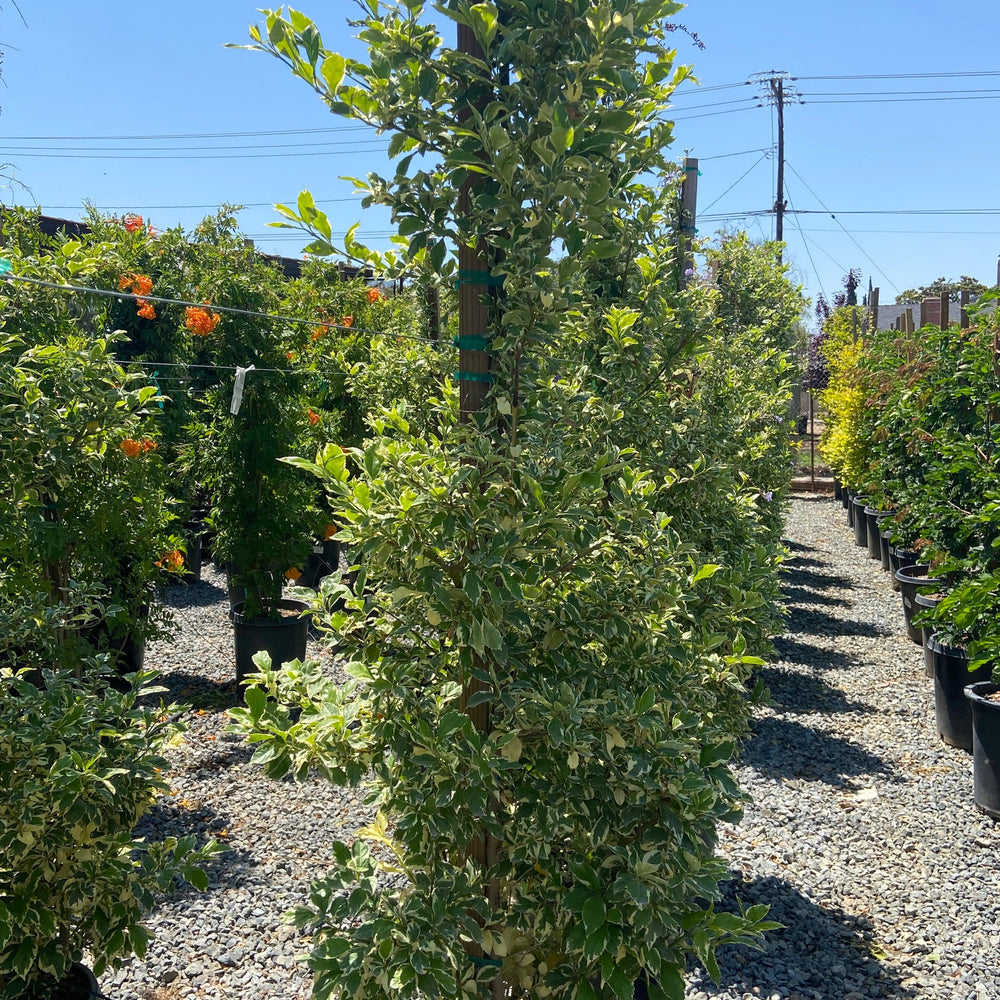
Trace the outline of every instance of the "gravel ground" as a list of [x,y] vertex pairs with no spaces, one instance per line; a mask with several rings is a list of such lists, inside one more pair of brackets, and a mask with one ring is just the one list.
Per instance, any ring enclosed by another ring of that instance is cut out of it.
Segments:
[[[721,982],[715,985],[698,966],[690,969],[688,999],[766,1000],[1000,1000],[1000,873],[997,869],[1000,828],[973,807],[970,755],[942,744],[935,730],[932,684],[922,673],[922,651],[905,636],[900,598],[866,549],[856,546],[841,506],[826,496],[799,496],[790,501],[787,531],[793,558],[787,565],[788,633],[778,641],[775,661],[761,672],[773,702],[758,713],[738,774],[750,797],[742,823],[721,829],[721,848],[733,875],[721,907],[764,902],[786,929],[770,934],[762,952],[733,947],[720,952]],[[173,1000],[252,997],[289,1000],[308,996],[310,976],[299,960],[309,945],[280,919],[283,911],[307,898],[310,881],[325,870],[330,839],[347,836],[370,816],[356,794],[316,781],[300,785],[263,779],[240,738],[224,733],[226,709],[239,703],[224,579],[208,566],[201,582],[169,591],[180,631],[173,642],[151,645],[146,663],[160,670],[172,696],[193,706],[183,744],[171,748],[170,792],[144,821],[149,832],[214,834],[233,849],[211,865],[208,893],[186,892],[165,902],[148,921],[156,937],[145,957],[101,978],[102,991],[112,1000]]]

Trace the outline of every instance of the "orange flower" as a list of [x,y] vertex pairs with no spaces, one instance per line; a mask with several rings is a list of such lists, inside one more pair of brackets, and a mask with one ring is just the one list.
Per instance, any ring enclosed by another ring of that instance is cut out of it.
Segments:
[[350,328],[353,324],[354,319],[353,315],[349,315],[342,317],[341,324],[343,327]]
[[141,444],[144,451],[154,450],[158,447],[156,443],[149,438],[144,438]]
[[324,532],[323,541],[330,541],[337,533],[337,525],[329,524],[324,527]]
[[285,578],[290,581],[293,582],[299,579],[302,574],[297,568],[291,567],[285,571]]
[[296,355],[294,351],[287,351],[286,356],[287,360],[293,362],[296,360]]
[[124,228],[129,232],[135,232],[143,227],[143,218],[141,215],[131,214],[131,213],[124,216],[123,223]]
[[185,327],[197,336],[208,336],[214,331],[220,320],[221,316],[199,307],[185,307]]
[[152,320],[156,318],[156,314],[153,305],[147,301],[143,300],[139,300],[140,305],[137,311],[138,316],[145,319]]
[[139,442],[130,438],[125,438],[120,443],[120,447],[127,457],[132,458],[136,457],[142,448]]
[[148,276],[135,273],[130,273],[120,276],[118,284],[119,290],[128,290],[133,294],[141,296],[147,295],[152,291],[153,285],[152,279]]
[[320,419],[319,415],[310,408],[308,411],[308,417],[310,425],[315,425],[319,423]]
[[367,299],[369,303],[374,303],[385,299],[385,296],[378,288],[372,287],[367,289]]
[[176,549],[166,553],[158,560],[154,563],[158,567],[173,572],[178,572],[183,568],[184,562],[183,554]]
[[325,336],[328,330],[327,326],[317,326],[312,332],[311,337],[312,341],[316,341]]

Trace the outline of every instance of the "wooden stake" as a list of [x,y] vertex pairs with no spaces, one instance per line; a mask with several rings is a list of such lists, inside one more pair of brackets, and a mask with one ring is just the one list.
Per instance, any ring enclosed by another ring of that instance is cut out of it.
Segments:
[[[460,409],[462,421],[467,421],[482,407],[489,389],[489,352],[480,346],[462,346],[484,342],[488,329],[488,312],[483,300],[489,289],[488,277],[492,264],[483,247],[460,246],[458,250],[459,348]],[[457,50],[483,60],[484,55],[470,27],[459,24]],[[471,174],[460,190],[459,209],[462,214],[468,213],[479,174]],[[459,123],[471,118],[472,108],[464,107],[458,113]]]
[[686,157],[683,162],[684,173],[681,190],[681,213],[678,237],[678,260],[681,271],[680,286],[685,287],[687,283],[687,270],[693,267],[693,255],[692,251],[695,229],[698,176],[698,159]]
[[971,294],[968,289],[960,291],[960,327],[963,329],[968,329],[970,325],[969,317],[967,311],[967,307],[971,298]]
[[947,292],[943,292],[940,296],[939,307],[939,323],[940,329],[945,330],[949,327],[950,296]]

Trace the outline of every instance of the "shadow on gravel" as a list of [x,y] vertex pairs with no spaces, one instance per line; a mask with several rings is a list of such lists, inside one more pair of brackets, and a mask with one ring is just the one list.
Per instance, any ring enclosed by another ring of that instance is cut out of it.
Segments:
[[880,628],[870,623],[836,617],[823,611],[792,606],[790,610],[790,614],[787,627],[789,631],[821,636],[844,636],[851,635],[875,638],[892,634],[888,628]]
[[737,898],[745,905],[769,904],[769,918],[784,924],[784,929],[768,933],[760,952],[744,946],[721,947],[717,954],[722,981],[715,985],[696,964],[691,971],[699,996],[776,996],[806,1000],[830,1000],[834,997],[857,997],[899,1000],[918,996],[903,984],[897,971],[874,957],[870,940],[871,925],[868,918],[851,915],[837,908],[817,905],[780,878],[769,876],[745,880],[738,875],[723,887],[724,897],[717,909],[738,912]]
[[853,659],[843,652],[827,649],[782,635],[773,641],[775,657],[791,664],[823,669],[845,669],[853,665]]
[[845,740],[792,720],[769,716],[752,720],[750,738],[743,747],[742,762],[752,767],[764,777],[818,781],[841,788],[854,778],[870,779],[877,774],[882,780],[897,783],[903,780],[879,757]]
[[156,679],[157,684],[167,688],[166,700],[190,706],[192,709],[214,713],[243,705],[243,688],[238,685],[235,679],[224,682],[217,682],[201,676],[178,671],[172,671],[159,675]]
[[775,709],[795,712],[848,713],[869,714],[875,710],[866,704],[848,700],[844,692],[825,683],[819,678],[798,673],[792,673],[773,667],[766,667],[758,670],[758,676],[770,692],[772,705]]
[[802,605],[819,605],[831,607],[851,607],[851,602],[845,598],[836,596],[818,591],[810,587],[806,587],[784,584],[781,589],[783,598],[789,603],[792,608]]
[[181,609],[193,607],[204,607],[214,605],[224,599],[228,599],[228,591],[223,587],[204,580],[197,583],[176,585],[166,588],[164,595],[164,604],[169,608]]
[[[231,821],[228,817],[200,804],[191,804],[165,799],[158,802],[144,815],[135,828],[135,836],[151,840],[166,837],[194,836],[197,846],[201,846],[213,838],[226,845]],[[209,892],[230,887],[238,883],[256,864],[251,852],[239,847],[228,850],[209,859],[202,867],[209,879]],[[175,899],[199,895],[200,891],[187,883],[181,883],[170,896]]]
[[[792,586],[817,590],[839,589],[848,590],[854,585],[848,577],[828,573],[824,573],[805,568],[800,568],[797,562],[791,564],[785,563],[789,568],[782,570],[781,575],[782,579],[788,581]],[[829,565],[827,564],[817,563],[817,565]]]

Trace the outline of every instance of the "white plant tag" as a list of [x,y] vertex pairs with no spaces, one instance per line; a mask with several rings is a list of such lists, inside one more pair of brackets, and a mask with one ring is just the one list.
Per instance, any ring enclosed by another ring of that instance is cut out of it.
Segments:
[[230,409],[232,415],[238,414],[241,406],[245,382],[246,373],[255,369],[254,364],[247,367],[237,367],[235,376],[234,389]]

